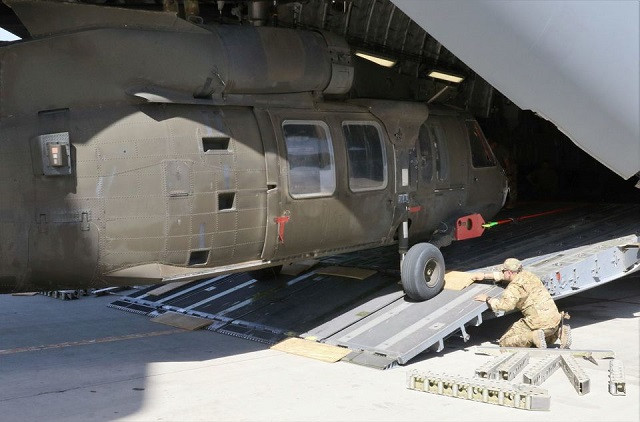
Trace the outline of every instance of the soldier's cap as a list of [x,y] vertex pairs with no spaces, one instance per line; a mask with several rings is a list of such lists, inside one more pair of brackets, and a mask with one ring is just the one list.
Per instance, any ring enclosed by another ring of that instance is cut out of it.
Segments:
[[522,262],[517,259],[513,258],[509,258],[505,260],[503,266],[502,264],[501,270],[507,270],[511,271],[516,272],[520,271],[522,268]]

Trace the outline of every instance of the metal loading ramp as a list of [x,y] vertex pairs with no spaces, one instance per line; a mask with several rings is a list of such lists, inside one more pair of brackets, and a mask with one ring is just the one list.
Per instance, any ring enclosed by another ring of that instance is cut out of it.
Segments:
[[474,301],[473,297],[489,288],[485,285],[473,285],[461,291],[445,290],[433,299],[425,302],[411,302],[403,297],[324,340],[327,343],[348,348],[355,351],[344,359],[362,365],[385,369],[397,363],[404,364],[417,355],[434,345],[438,345],[438,351],[444,349],[444,339],[457,332],[466,341],[470,338],[464,327],[472,322],[476,326],[482,323],[482,314],[488,307],[483,303]]
[[[112,303],[111,307],[149,316],[171,311],[211,319],[208,330],[273,345],[289,336],[298,336],[348,348],[354,351],[343,360],[381,369],[405,363],[431,347],[442,349],[446,338],[456,335],[468,340],[465,326],[482,324],[482,314],[488,309],[485,303],[473,301],[473,296],[484,291],[491,296],[499,295],[502,289],[492,284],[474,284],[461,291],[446,290],[426,303],[406,300],[398,282],[399,260],[395,246],[333,256],[323,259],[319,266],[339,265],[375,269],[377,273],[363,280],[320,274],[317,268],[297,276],[281,276],[274,280],[260,280],[245,272],[192,282],[158,295],[149,294],[158,286],[147,287]],[[511,224],[487,232],[480,238],[457,243],[443,249],[448,268],[463,271],[491,270],[511,255],[521,258],[525,266],[541,277],[554,297],[561,298],[617,279],[640,269],[639,235],[640,231],[640,205],[598,205],[585,207],[537,220]]]
[[[498,296],[504,289],[496,285],[475,283],[461,291],[445,290],[433,299],[423,302],[412,302],[403,296],[383,308],[323,340],[324,342],[358,351],[348,356],[344,360],[367,366],[386,368],[398,363],[405,364],[420,353],[435,345],[440,352],[444,347],[444,340],[451,335],[458,335],[465,341],[470,339],[464,327],[471,324],[476,326],[482,324],[482,314],[489,309],[485,303],[473,301],[473,297],[481,293],[486,293],[490,296]],[[538,275],[545,283],[554,298],[561,298],[619,278],[640,269],[640,262],[638,258],[638,236],[631,235],[587,246],[570,249],[558,254],[546,255],[523,260],[524,266]],[[476,271],[496,270],[494,266],[475,270]],[[313,330],[309,335],[315,335]]]

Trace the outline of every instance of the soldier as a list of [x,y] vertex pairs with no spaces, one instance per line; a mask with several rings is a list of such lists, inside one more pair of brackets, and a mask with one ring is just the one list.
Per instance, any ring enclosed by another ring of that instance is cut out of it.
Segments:
[[500,298],[491,298],[484,294],[477,295],[473,298],[478,301],[485,301],[492,311],[510,311],[518,308],[522,313],[524,317],[514,323],[510,328],[499,340],[499,345],[503,347],[531,347],[546,348],[548,343],[554,343],[559,337],[561,342],[561,348],[568,348],[570,344],[570,335],[568,325],[562,325],[562,320],[569,317],[559,312],[551,296],[542,282],[536,275],[528,271],[523,270],[521,262],[513,257],[505,260],[500,272],[473,274],[473,280],[492,279],[505,282],[507,286]]

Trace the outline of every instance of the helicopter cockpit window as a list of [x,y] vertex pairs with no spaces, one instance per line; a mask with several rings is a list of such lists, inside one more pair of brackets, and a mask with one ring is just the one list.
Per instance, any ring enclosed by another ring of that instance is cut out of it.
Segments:
[[332,145],[327,125],[320,121],[287,121],[282,123],[289,167],[289,193],[294,198],[301,198],[330,196],[334,193],[336,185],[334,157]]
[[356,192],[383,189],[387,187],[387,171],[386,152],[382,140],[381,131],[378,125],[371,122],[351,122],[343,122],[342,126],[348,154],[349,166],[349,186],[352,191]]
[[496,166],[496,162],[492,152],[477,122],[471,120],[467,120],[466,125],[468,133],[472,158],[472,164],[474,168],[491,167]]

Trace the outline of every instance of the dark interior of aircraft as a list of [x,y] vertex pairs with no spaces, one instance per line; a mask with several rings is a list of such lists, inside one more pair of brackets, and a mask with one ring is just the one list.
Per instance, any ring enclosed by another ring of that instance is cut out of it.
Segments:
[[[529,111],[520,110],[501,95],[500,100],[494,103],[496,109],[487,118],[479,119],[486,136],[508,151],[517,167],[517,177],[518,201],[571,201],[625,203],[640,203],[640,190],[634,187],[636,179],[624,180],[578,147],[552,124]],[[513,110],[505,111],[510,106]]]

